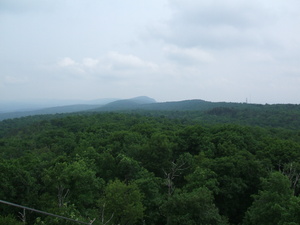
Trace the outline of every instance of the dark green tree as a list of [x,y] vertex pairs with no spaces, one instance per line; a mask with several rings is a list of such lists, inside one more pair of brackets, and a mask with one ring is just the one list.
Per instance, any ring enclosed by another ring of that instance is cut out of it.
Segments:
[[169,225],[207,225],[205,224],[218,225],[227,224],[226,220],[223,219],[219,214],[218,210],[214,204],[213,196],[211,191],[204,187],[195,189],[191,192],[177,192],[162,205],[161,210],[163,214],[166,218],[166,224]]

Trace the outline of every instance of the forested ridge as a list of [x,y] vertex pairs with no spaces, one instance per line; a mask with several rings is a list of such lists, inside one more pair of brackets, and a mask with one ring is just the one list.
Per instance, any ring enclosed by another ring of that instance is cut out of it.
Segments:
[[[300,130],[298,106],[284,105],[274,108],[250,110],[246,108],[225,107],[221,106],[201,111],[152,111],[143,109],[133,112],[80,113],[34,116],[0,121],[0,199],[86,222],[94,220],[93,224],[129,224],[172,225],[225,224],[260,225],[276,224],[289,225],[300,224]],[[0,205],[0,224],[23,224],[20,219],[22,210],[8,205]],[[26,212],[26,224],[74,224],[74,223],[32,212]]]

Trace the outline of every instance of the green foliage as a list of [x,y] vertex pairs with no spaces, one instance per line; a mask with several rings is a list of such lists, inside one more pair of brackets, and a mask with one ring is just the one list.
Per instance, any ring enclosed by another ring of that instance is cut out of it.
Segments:
[[198,225],[213,224],[217,225],[228,224],[222,218],[219,214],[217,209],[213,202],[213,196],[211,192],[206,188],[199,188],[195,189],[191,192],[176,193],[170,198],[162,205],[162,211],[166,218],[166,225]]
[[258,194],[254,196],[255,200],[252,205],[247,212],[244,224],[270,225],[273,224],[300,224],[300,207],[299,205],[300,201],[299,197],[294,197],[290,188],[290,183],[288,178],[279,172],[275,172],[270,174],[270,175],[267,179],[263,179],[262,190]]
[[140,191],[143,196],[142,202],[145,209],[144,214],[144,220],[145,224],[161,224],[161,221],[163,221],[163,218],[158,209],[162,203],[164,199],[161,194],[163,181],[161,178],[155,177],[153,173],[151,173],[144,169],[139,172],[137,178],[134,182],[138,187]]
[[84,160],[79,158],[79,159],[70,163],[66,162],[58,162],[47,170],[45,170],[43,179],[44,183],[48,188],[47,196],[50,190],[52,190],[52,202],[56,199],[59,201],[57,203],[60,208],[67,203],[71,202],[73,204],[77,205],[78,208],[83,210],[88,207],[95,204],[97,198],[100,198],[101,191],[105,182],[101,178],[97,178],[94,171],[90,169],[88,165]]
[[109,182],[105,189],[104,193],[104,197],[100,200],[99,205],[101,208],[102,217],[103,221],[111,221],[107,224],[135,224],[143,218],[143,214],[144,208],[142,202],[142,196],[136,184],[126,184],[118,180],[114,180],[116,181]]
[[0,216],[0,224],[7,225],[21,225],[24,223],[22,222],[19,220],[18,220],[11,215],[7,215],[5,216]]
[[[70,205],[64,204],[63,206],[57,209],[53,209],[49,211],[52,211],[50,212],[60,216],[62,216],[76,221],[89,222],[84,217],[80,215],[80,213],[76,208],[74,205]],[[62,218],[49,216],[43,216],[41,217],[37,217],[35,221],[34,225],[42,225],[46,224],[61,225],[72,225],[76,222],[68,220]]]
[[200,187],[205,187],[212,191],[215,194],[219,193],[219,183],[217,179],[217,174],[213,171],[207,168],[203,168],[199,166],[197,166],[194,171],[186,176],[187,183],[185,187],[187,190],[191,191]]
[[[274,114],[265,107],[255,106],[250,110],[246,104],[239,108],[233,104],[230,109],[218,108],[207,113],[192,111],[141,111],[133,113],[99,113],[41,116],[10,120],[0,121],[0,199],[83,221],[95,220],[94,224],[149,224],[153,225],[172,224],[274,224],[286,225],[299,224],[300,161],[300,135],[297,117],[292,119],[291,115],[298,115],[297,107],[288,106],[268,107],[273,110]],[[47,216],[32,214],[27,214],[27,224],[70,224]],[[17,223],[19,209],[3,205],[0,209],[0,221],[13,221]],[[287,116],[288,124],[282,124],[280,119],[283,114]],[[193,108],[192,102],[184,102],[189,109]],[[251,124],[260,126],[243,126],[237,124]],[[209,110],[209,103],[204,110]],[[292,112],[285,112],[288,107]]]

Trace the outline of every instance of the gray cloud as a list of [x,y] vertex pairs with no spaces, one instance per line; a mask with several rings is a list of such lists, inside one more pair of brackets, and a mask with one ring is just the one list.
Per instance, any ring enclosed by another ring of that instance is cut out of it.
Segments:
[[71,74],[75,74],[85,76],[83,77],[90,76],[96,77],[99,76],[106,76],[110,75],[112,78],[125,79],[131,77],[136,77],[139,73],[139,79],[142,76],[146,76],[147,74],[155,72],[158,68],[158,67],[155,63],[143,60],[137,56],[130,54],[122,54],[118,52],[109,52],[104,56],[97,58],[85,58],[78,62],[77,62],[69,57],[65,57],[59,60],[52,68],[53,69],[68,72]]
[[193,65],[197,64],[210,63],[214,61],[213,55],[208,52],[197,48],[181,48],[177,46],[167,46],[163,49],[165,54],[168,58],[176,63],[182,64]]
[[[174,11],[173,16],[163,29],[162,31],[158,31],[158,36],[167,42],[170,43],[187,47],[192,47],[199,46],[209,48],[227,48],[247,46],[266,47],[270,45],[281,45],[280,40],[286,34],[279,32],[285,30],[284,20],[289,24],[297,25],[299,21],[299,17],[295,12],[295,7],[300,5],[300,3],[294,0],[282,1],[277,0],[273,1],[256,1],[232,0],[200,1],[190,0],[186,1],[178,0],[170,0],[170,4]],[[275,29],[278,33],[271,33]],[[286,20],[295,20],[289,22]]]
[[0,99],[31,98],[35,96],[42,98],[82,98],[89,99],[105,97],[132,97],[140,95],[148,95],[159,100],[177,100],[199,98],[214,101],[243,101],[251,95],[253,101],[261,103],[288,102],[299,102],[300,70],[300,15],[298,11],[300,4],[297,0],[267,0],[263,1],[229,0],[202,1],[196,0],[154,0],[150,1],[130,0],[101,1],[85,0],[0,0],[0,43]]

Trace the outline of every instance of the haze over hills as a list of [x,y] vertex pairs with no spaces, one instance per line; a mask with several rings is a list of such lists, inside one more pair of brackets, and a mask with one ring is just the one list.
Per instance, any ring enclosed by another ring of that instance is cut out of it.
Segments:
[[[245,123],[256,124],[259,118],[265,118],[266,124],[272,124],[271,118],[273,115],[281,117],[288,124],[292,121],[294,125],[300,123],[299,119],[300,109],[300,105],[290,104],[282,104],[266,105],[241,103],[219,102],[211,102],[197,99],[171,102],[158,102],[154,99],[144,96],[127,99],[108,99],[80,102],[75,102],[78,104],[72,104],[53,107],[47,107],[29,110],[24,110],[5,112],[0,113],[0,121],[2,120],[29,116],[50,114],[83,113],[112,112],[127,112],[159,114],[163,114],[173,118],[179,118],[182,113],[182,118],[186,116],[186,112],[196,120],[211,120],[225,122],[233,122],[236,120],[242,121],[240,120],[248,121]],[[1,108],[1,112],[9,109],[7,108]]]
[[120,100],[114,101],[105,105],[104,106],[95,108],[94,111],[111,111],[122,110],[133,109],[137,108],[142,107],[142,108],[149,104],[150,105],[152,106],[155,103],[157,103],[155,99],[150,98],[146,96],[140,96],[135,98]]
[[175,111],[194,110],[206,110],[226,104],[228,106],[239,105],[239,103],[215,103],[197,99],[193,100],[189,100],[169,102],[158,102],[154,99],[146,96],[140,96],[135,98],[125,99],[108,99],[88,101],[83,102],[82,100],[78,102],[74,101],[75,104],[70,104],[72,102],[64,102],[69,104],[63,105],[61,106],[62,102],[58,102],[59,106],[49,107],[43,107],[44,105],[56,103],[54,102],[51,103],[43,102],[40,105],[36,103],[34,104],[16,104],[15,107],[12,103],[9,108],[2,107],[0,113],[0,120],[13,118],[17,118],[26,116],[41,115],[49,114],[83,112],[101,112],[114,111],[147,110],[168,111],[177,110]]
[[81,100],[64,100],[56,101],[58,100],[42,101],[20,102],[0,102],[0,120],[13,118],[17,118],[26,116],[39,115],[49,114],[64,113],[68,113],[84,111],[95,109],[98,109],[104,107],[102,111],[109,111],[122,110],[126,108],[133,108],[136,106],[144,104],[156,103],[156,100],[145,96],[140,96],[135,98],[119,100],[121,99],[110,98],[100,99],[87,101]]
[[55,107],[61,107],[75,105],[104,105],[111,102],[118,100],[120,100],[116,98],[102,98],[104,99],[86,100],[62,100],[48,99],[40,100],[16,101],[0,101],[0,113],[10,112],[31,111],[48,108]]

